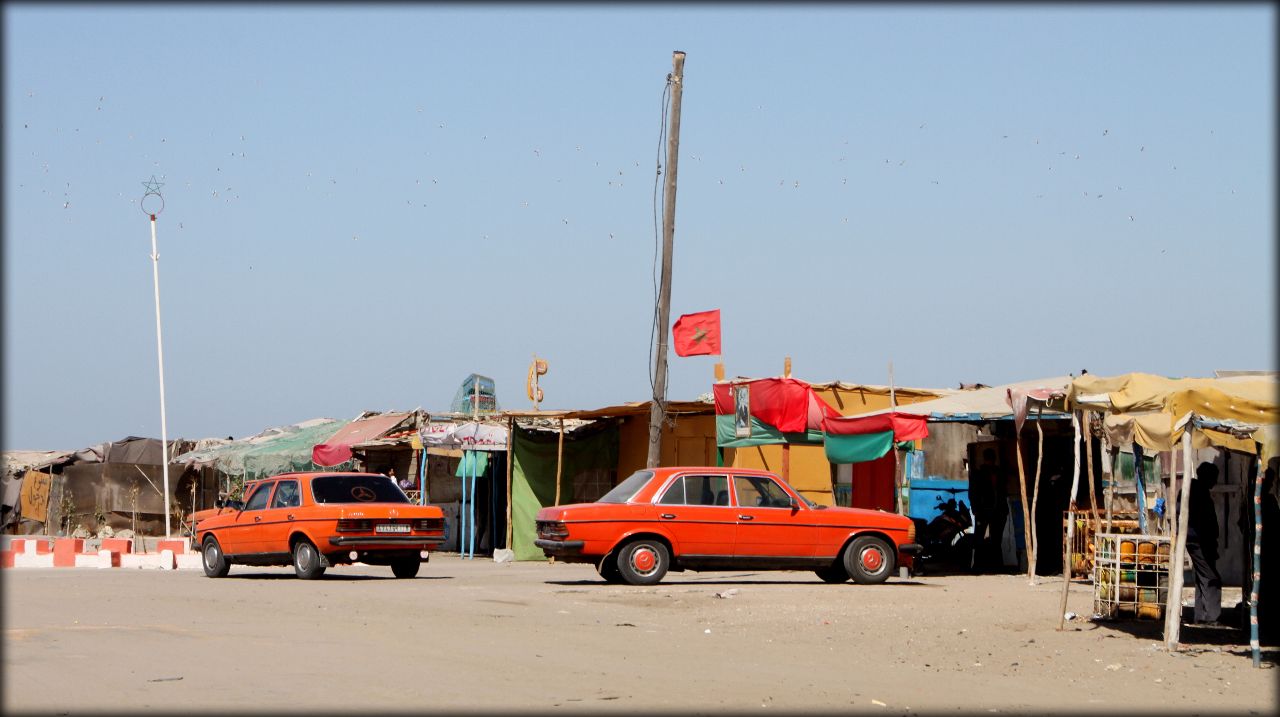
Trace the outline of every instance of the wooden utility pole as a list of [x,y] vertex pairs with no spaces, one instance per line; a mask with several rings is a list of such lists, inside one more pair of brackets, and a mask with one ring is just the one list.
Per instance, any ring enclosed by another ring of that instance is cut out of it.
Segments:
[[654,381],[649,430],[649,442],[646,466],[651,468],[659,465],[661,457],[661,431],[665,416],[666,383],[671,281],[672,275],[672,257],[676,200],[676,189],[683,68],[686,54],[682,51],[674,51],[673,56],[673,71],[668,79],[671,89],[670,127],[667,148],[667,160],[664,196],[663,245],[659,294],[657,304],[658,314],[657,347],[655,359]]

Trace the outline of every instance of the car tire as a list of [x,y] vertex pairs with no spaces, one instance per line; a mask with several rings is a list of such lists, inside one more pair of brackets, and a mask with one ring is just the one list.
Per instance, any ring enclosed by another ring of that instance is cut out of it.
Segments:
[[391,566],[394,576],[399,579],[408,579],[416,577],[419,571],[420,565],[420,560],[415,556],[407,558],[399,558],[392,561]]
[[670,564],[670,555],[666,546],[659,540],[642,538],[628,543],[618,551],[616,566],[623,581],[632,585],[656,585],[665,576]]
[[319,552],[311,542],[305,539],[300,539],[294,544],[292,552],[292,560],[296,575],[302,579],[317,579],[324,574],[326,566]]
[[842,565],[834,564],[814,571],[823,582],[834,584],[846,583],[849,579],[849,574]]
[[597,570],[600,575],[607,583],[614,584],[619,584],[625,582],[619,569],[616,557],[611,555],[607,557],[597,566]]
[[217,540],[210,534],[204,540],[202,546],[202,563],[206,576],[212,578],[221,578],[227,575],[231,566]]
[[895,557],[893,549],[883,539],[873,536],[859,536],[851,542],[845,552],[843,560],[844,567],[855,583],[863,584],[879,584],[885,582],[894,569]]

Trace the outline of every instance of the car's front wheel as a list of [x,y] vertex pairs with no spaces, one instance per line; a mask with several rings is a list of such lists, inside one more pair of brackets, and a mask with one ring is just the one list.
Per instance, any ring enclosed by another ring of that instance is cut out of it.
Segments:
[[855,582],[861,584],[877,584],[885,582],[894,569],[895,555],[890,546],[883,539],[873,536],[861,536],[856,538],[849,544],[843,559],[845,569]]
[[420,566],[420,560],[415,556],[405,558],[398,558],[393,560],[391,564],[392,571],[396,578],[405,579],[414,578],[418,574]]
[[204,539],[202,547],[202,561],[205,575],[214,579],[224,577],[229,573],[230,563],[225,557],[217,540],[210,534]]
[[633,585],[652,585],[658,583],[665,575],[669,567],[670,555],[666,546],[659,540],[642,538],[629,543],[619,550],[616,564],[623,581]]
[[292,552],[293,564],[297,577],[304,579],[315,579],[320,577],[324,574],[326,567],[316,547],[305,539],[300,539],[295,544]]

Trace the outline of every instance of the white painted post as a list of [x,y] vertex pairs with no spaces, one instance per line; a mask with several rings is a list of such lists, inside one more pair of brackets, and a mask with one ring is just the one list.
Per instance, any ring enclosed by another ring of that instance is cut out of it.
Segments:
[[156,233],[156,214],[152,213],[150,217],[154,293],[155,299],[160,399],[163,485],[164,489],[165,534],[167,538],[171,537],[171,525],[167,446],[167,428],[165,408],[164,377],[161,322],[160,297],[158,274],[158,257]]

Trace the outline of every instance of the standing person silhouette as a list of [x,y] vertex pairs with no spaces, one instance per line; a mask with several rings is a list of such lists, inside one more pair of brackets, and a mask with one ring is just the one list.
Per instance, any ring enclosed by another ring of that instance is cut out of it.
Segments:
[[1219,526],[1216,508],[1210,491],[1217,480],[1219,470],[1213,463],[1203,462],[1196,470],[1196,478],[1192,481],[1188,519],[1187,550],[1193,566],[1195,581],[1195,596],[1194,617],[1195,623],[1217,626],[1221,615],[1221,578],[1216,568]]

